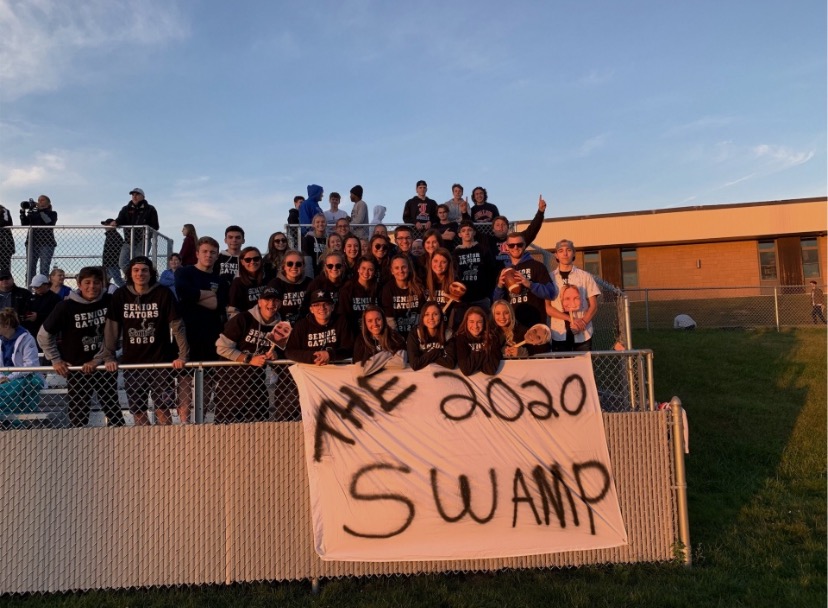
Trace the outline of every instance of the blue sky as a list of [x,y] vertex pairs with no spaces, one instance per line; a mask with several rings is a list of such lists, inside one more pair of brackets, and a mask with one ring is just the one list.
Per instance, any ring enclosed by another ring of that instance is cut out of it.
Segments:
[[431,198],[448,200],[452,182],[487,187],[490,200],[512,219],[530,218],[541,192],[549,203],[547,217],[826,195],[826,8],[824,0],[627,1],[443,2],[316,1],[312,2],[232,2],[0,0],[0,202],[16,210],[20,200],[48,193],[62,224],[90,224],[115,215],[134,186],[142,187],[159,212],[162,231],[180,241],[180,225],[194,222],[199,234],[222,237],[224,226],[235,222],[246,228],[248,244],[263,245],[270,233],[282,227],[293,198],[313,182],[346,195],[352,185],[362,184],[369,207],[386,205],[388,221],[398,221],[418,179],[427,179]]

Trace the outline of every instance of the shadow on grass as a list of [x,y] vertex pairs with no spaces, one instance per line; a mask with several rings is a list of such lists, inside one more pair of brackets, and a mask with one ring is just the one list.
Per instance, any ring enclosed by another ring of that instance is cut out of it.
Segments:
[[680,397],[687,411],[690,429],[690,453],[686,459],[691,522],[691,538],[693,545],[710,546],[717,544],[729,527],[735,524],[740,512],[754,497],[766,481],[776,475],[796,422],[809,398],[808,362],[800,351],[801,341],[796,332],[755,331],[735,332],[708,331],[680,332],[668,330],[637,334],[634,340],[636,346],[654,349],[657,399],[668,400],[673,394]]

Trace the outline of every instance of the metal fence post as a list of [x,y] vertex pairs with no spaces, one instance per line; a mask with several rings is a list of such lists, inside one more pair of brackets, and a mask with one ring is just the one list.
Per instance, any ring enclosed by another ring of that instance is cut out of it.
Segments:
[[647,363],[647,378],[646,378],[648,394],[648,411],[655,411],[654,381],[654,368],[653,364],[654,354],[652,351],[647,351],[645,355]]
[[645,325],[646,331],[650,331],[649,316],[649,289],[645,289]]
[[630,315],[630,305],[628,296],[625,293],[622,297],[623,299],[624,313],[625,327],[626,349],[629,350],[633,349],[632,336],[631,322]]
[[204,369],[200,365],[194,369],[194,390],[193,401],[195,416],[195,424],[204,424],[204,402],[203,379]]
[[684,545],[683,560],[686,567],[692,565],[692,559],[690,541],[686,475],[684,457],[685,452],[682,407],[680,399],[675,395],[670,402],[670,406],[672,418],[673,434],[672,440],[673,448],[676,496],[677,503],[679,534],[679,540]]
[[639,406],[640,411],[646,411],[646,401],[645,392],[647,388],[645,384],[644,360],[643,355],[640,351],[636,359],[637,374],[640,384],[638,392]]
[[638,408],[639,404],[638,400],[636,398],[636,392],[635,371],[631,357],[625,357],[625,363],[627,370],[627,380],[629,392],[629,397],[630,409],[634,411]]
[[775,319],[776,329],[778,333],[780,330],[779,309],[778,298],[778,291],[777,287],[774,287],[774,297]]
[[30,272],[32,265],[33,253],[34,245],[33,230],[30,225],[27,232],[27,239],[26,246],[27,250],[26,263],[26,289],[31,283],[33,276]]

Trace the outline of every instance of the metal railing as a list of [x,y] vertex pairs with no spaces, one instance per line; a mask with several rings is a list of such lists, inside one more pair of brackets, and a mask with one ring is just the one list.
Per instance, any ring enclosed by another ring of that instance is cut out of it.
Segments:
[[629,289],[625,291],[630,303],[630,320],[634,328],[647,330],[675,328],[675,318],[679,315],[689,315],[697,328],[730,328],[773,327],[804,326],[824,323],[826,304],[823,296],[819,313],[812,304],[810,285],[760,287],[754,286],[654,289]]
[[[386,227],[390,238],[393,242],[393,231],[398,226],[413,226],[410,224],[406,224],[402,222],[379,222],[381,223],[363,224],[350,224],[351,231],[362,238],[369,238],[373,233],[375,227],[380,224]],[[284,231],[288,239],[289,244],[292,249],[301,250],[303,231],[311,230],[313,226],[305,224],[285,224]],[[477,234],[485,234],[489,235],[493,234],[492,223],[476,223],[475,227]],[[516,224],[512,221],[509,225],[509,232],[515,229]],[[333,229],[333,225],[328,225],[328,235]],[[363,237],[363,234],[368,235]]]
[[[177,371],[171,364],[139,365],[121,365],[117,372],[108,372],[101,368],[91,374],[84,374],[79,367],[71,367],[68,379],[57,375],[51,367],[1,368],[0,373],[24,372],[30,380],[0,390],[0,429],[30,429],[115,426],[138,426],[144,424],[217,424],[276,421],[294,421],[302,419],[297,388],[288,369],[292,362],[279,359],[261,368],[234,362],[194,362]],[[600,351],[592,353],[594,374],[602,411],[623,412],[653,410],[655,405],[653,381],[652,350]],[[564,358],[573,354],[551,353],[533,358]]]
[[[17,285],[28,286],[33,275],[43,270],[41,257],[37,249],[45,240],[43,231],[52,231],[56,244],[47,258],[49,270],[57,266],[66,272],[67,282],[71,287],[75,275],[84,266],[118,267],[123,271],[129,258],[139,254],[150,257],[159,273],[165,269],[167,258],[173,251],[173,240],[148,226],[124,226],[116,229],[120,237],[125,238],[132,245],[122,246],[117,258],[104,260],[105,232],[114,228],[97,225],[59,225],[54,227],[34,226],[15,226],[0,228],[11,234],[11,245],[0,245],[0,253],[8,257],[7,265]],[[0,267],[7,263],[0,259]]]

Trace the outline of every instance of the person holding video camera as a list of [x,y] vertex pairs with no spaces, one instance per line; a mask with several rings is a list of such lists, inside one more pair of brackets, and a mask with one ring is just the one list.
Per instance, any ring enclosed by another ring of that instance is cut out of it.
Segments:
[[50,197],[40,194],[36,203],[32,200],[21,202],[20,218],[22,226],[43,227],[49,227],[30,230],[31,246],[29,246],[29,237],[27,237],[26,244],[28,254],[28,268],[27,281],[37,274],[37,266],[39,260],[39,273],[48,276],[50,272],[50,267],[56,244],[53,229],[57,221],[57,214],[52,208]]

